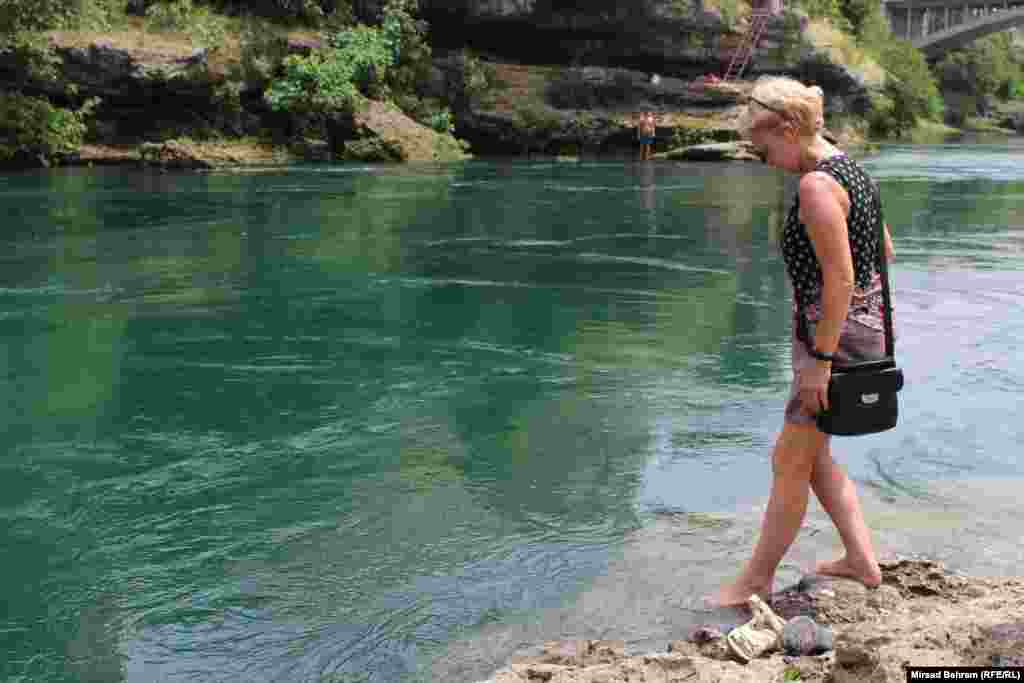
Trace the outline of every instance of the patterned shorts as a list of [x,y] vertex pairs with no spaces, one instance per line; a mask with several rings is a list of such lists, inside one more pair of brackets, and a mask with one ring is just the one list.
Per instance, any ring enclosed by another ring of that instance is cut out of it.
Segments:
[[[877,328],[882,328],[882,318],[878,316],[877,325],[868,325],[858,320],[848,319],[844,324],[836,354],[836,363],[841,364],[881,359],[884,355],[885,349],[884,343],[885,339],[884,332]],[[800,373],[815,365],[816,361],[808,352],[805,343],[797,337],[798,318],[794,314],[791,341],[791,356],[794,375],[785,409],[785,423],[807,425],[815,424],[814,416],[806,412],[799,398]],[[809,339],[814,339],[815,322],[808,322]]]

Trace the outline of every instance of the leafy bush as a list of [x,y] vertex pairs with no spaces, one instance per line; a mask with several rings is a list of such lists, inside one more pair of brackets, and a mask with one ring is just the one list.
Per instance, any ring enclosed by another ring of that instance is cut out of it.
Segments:
[[525,103],[517,107],[515,114],[517,122],[522,130],[531,136],[536,137],[548,135],[562,128],[562,119],[558,112],[546,106],[533,103]]
[[438,133],[450,133],[454,132],[454,122],[450,111],[446,108],[432,114],[428,125]]
[[841,13],[859,45],[870,52],[877,54],[880,47],[892,37],[891,28],[882,8],[882,4],[875,0],[841,0],[840,8]]
[[329,48],[314,50],[309,56],[291,55],[283,61],[284,75],[274,81],[265,94],[266,101],[274,110],[352,111],[361,99],[360,87],[367,89],[378,84],[385,71],[394,64],[396,56],[393,40],[385,31],[373,27],[359,26],[333,35]]
[[330,24],[341,25],[352,23],[352,4],[350,0],[210,0],[212,4],[229,13],[258,16],[282,22],[299,24],[307,26],[321,26]]
[[224,44],[228,35],[228,27],[225,18],[212,12],[205,8],[200,8],[193,14],[193,21],[190,31],[192,42],[199,47],[212,51],[220,49]]
[[388,0],[384,12],[384,19],[380,27],[361,25],[335,32],[329,37],[329,47],[315,50],[308,56],[291,55],[283,61],[284,75],[273,82],[264,96],[274,110],[351,111],[364,96],[386,99],[393,93],[415,94],[429,74],[431,51],[426,39],[426,27],[412,17],[411,10],[416,4],[415,0]]
[[149,7],[146,13],[146,29],[155,32],[179,32],[189,34],[196,45],[211,50],[215,50],[225,43],[228,32],[226,18],[212,11],[204,5],[197,5],[191,0],[175,0],[174,2],[157,4]]
[[432,58],[432,49],[427,38],[428,24],[416,19],[414,14],[418,5],[417,0],[388,0],[384,7],[384,16],[381,29],[395,54],[393,65],[383,77],[387,92],[411,93],[422,95],[424,85],[429,81],[433,65]]
[[239,29],[239,62],[233,66],[232,77],[254,89],[262,90],[269,84],[275,74],[279,72],[289,52],[288,40],[276,30],[260,21],[247,17],[241,21]]
[[65,27],[73,21],[78,9],[75,3],[64,0],[0,0],[0,38],[5,41],[34,32],[38,32]]
[[883,48],[880,55],[882,63],[888,74],[883,94],[876,97],[870,123],[872,132],[880,136],[899,135],[910,130],[922,119],[940,120],[944,107],[936,82],[922,53],[911,45],[909,41],[893,39]]
[[[841,30],[850,31],[850,25],[844,13],[840,0],[801,0],[799,4],[807,13],[812,18],[820,18],[827,19],[835,26]],[[867,3],[871,0],[863,0]]]
[[499,81],[496,68],[491,64],[481,59],[472,51],[464,49],[460,56],[462,90],[467,102],[474,104],[479,103],[493,90],[499,85]]
[[968,48],[950,53],[936,66],[936,72],[943,90],[963,92],[979,96],[999,95],[1005,99],[1012,96],[1016,89],[1016,83],[1021,76],[1021,65],[1014,60],[1015,52],[1012,42],[1008,34],[998,34],[974,42]]
[[155,32],[186,32],[190,26],[194,7],[191,0],[177,0],[173,2],[156,4],[147,8],[146,15],[146,29]]
[[48,44],[43,32],[72,26],[76,16],[76,4],[67,0],[0,0],[0,45],[14,49],[13,58],[23,66],[18,73],[24,81],[31,77],[46,79],[56,79],[58,61]]
[[120,0],[75,0],[70,3],[73,7],[77,3],[74,23],[76,28],[83,30],[100,32],[114,30],[125,24],[127,17],[125,11],[125,3]]
[[441,100],[431,97],[419,97],[414,94],[407,94],[398,93],[393,96],[393,103],[405,114],[414,120],[440,133],[451,133],[454,127],[454,117],[449,107]]
[[38,161],[46,163],[76,151],[83,142],[87,129],[87,121],[98,101],[93,99],[77,111],[55,107],[47,100],[15,93],[0,92],[0,162],[13,162]]

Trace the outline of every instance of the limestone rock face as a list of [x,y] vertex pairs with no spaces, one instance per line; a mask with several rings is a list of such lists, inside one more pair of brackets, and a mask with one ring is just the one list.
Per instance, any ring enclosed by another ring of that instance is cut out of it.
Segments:
[[[719,96],[712,90],[686,90],[692,80],[709,73],[721,73],[743,40],[743,24],[735,33],[717,13],[704,10],[701,0],[638,0],[626,3],[616,0],[424,0],[423,9],[438,54],[467,47],[507,62],[537,65],[560,65],[561,76],[546,99],[554,108],[590,110],[610,106],[607,100],[621,90],[633,101],[620,103],[625,108],[635,105],[671,109],[694,106],[718,107],[731,105],[732,98]],[[787,75],[822,86],[826,93],[827,113],[864,115],[872,109],[872,89],[880,85],[867,82],[857,70],[834,62],[824,53],[799,44],[794,33],[799,14],[781,14],[771,19],[744,76],[749,79],[762,74]]]
[[466,156],[453,141],[416,122],[394,107],[379,101],[370,101],[354,115],[355,138],[345,142],[343,156],[359,161],[447,161],[460,159]]
[[560,0],[427,0],[423,4],[425,20],[429,21],[436,44],[443,47],[469,47],[530,63],[561,63],[616,64],[654,73],[662,72],[666,66],[678,65],[694,69],[701,68],[709,55],[698,37],[702,30],[713,31],[722,25],[720,17],[703,10],[698,0],[638,0],[626,3],[613,0],[595,0],[586,3]]
[[821,87],[826,93],[826,112],[863,115],[872,110],[871,92],[874,85],[867,83],[859,73],[845,65],[835,63],[822,53],[810,52],[787,70],[789,75],[806,83],[813,83]]
[[[78,87],[80,97],[140,97],[157,95],[162,88],[169,95],[194,95],[203,93],[208,84],[202,84],[194,76],[197,69],[205,69],[207,57],[206,50],[195,50],[188,54],[174,54],[155,50],[118,48],[101,41],[86,47],[57,47],[59,79],[52,81],[29,82],[31,88],[52,96],[66,96],[66,86],[70,83]],[[14,81],[24,67],[13,52],[4,49],[0,54],[0,81]]]
[[[220,93],[221,79],[211,75],[207,68],[207,51],[201,50],[172,52],[149,49],[116,47],[101,40],[86,47],[57,47],[57,78],[53,80],[29,80],[25,85],[24,91],[46,96],[56,103],[68,102],[72,104],[96,97],[101,100],[96,116],[102,123],[100,133],[105,142],[113,142],[119,139],[153,139],[213,130],[241,135],[254,132],[258,125],[252,112],[230,111],[225,107]],[[21,82],[26,69],[14,52],[0,50],[0,84]]]

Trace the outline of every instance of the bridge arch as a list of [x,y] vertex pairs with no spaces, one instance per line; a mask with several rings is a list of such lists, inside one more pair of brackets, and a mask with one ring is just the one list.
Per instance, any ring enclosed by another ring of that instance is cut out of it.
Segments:
[[974,40],[1018,26],[1024,26],[1024,0],[981,1],[975,0],[891,0],[885,3],[885,10],[894,34],[899,37],[908,39],[930,59],[934,59],[951,50],[962,48]]

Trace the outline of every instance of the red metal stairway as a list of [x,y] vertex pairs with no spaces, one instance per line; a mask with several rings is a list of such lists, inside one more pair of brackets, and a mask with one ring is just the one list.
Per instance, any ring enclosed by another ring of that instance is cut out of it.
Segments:
[[748,29],[740,44],[734,51],[727,69],[722,79],[724,82],[740,79],[750,60],[763,34],[772,14],[766,11],[759,10],[752,12]]

